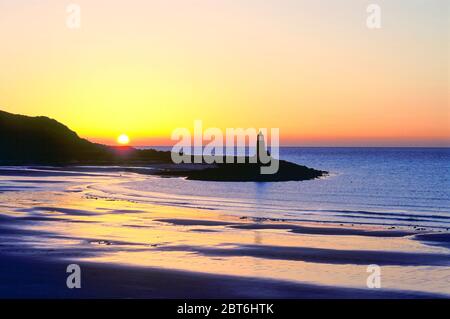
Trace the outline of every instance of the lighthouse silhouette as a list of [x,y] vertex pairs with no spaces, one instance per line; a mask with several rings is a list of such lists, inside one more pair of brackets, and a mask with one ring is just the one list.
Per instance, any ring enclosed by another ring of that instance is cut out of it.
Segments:
[[261,131],[260,131],[257,136],[256,150],[256,154],[257,162],[261,164],[263,163],[267,163],[267,157],[271,155],[270,154],[267,150],[265,142],[264,136]]

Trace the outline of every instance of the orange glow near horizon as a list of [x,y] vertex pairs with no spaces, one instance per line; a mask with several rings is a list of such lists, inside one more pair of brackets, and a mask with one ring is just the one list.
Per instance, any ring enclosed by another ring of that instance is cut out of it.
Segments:
[[198,0],[194,4],[181,0],[139,0],[104,2],[89,0],[78,0],[81,10],[81,29],[72,30],[66,27],[66,4],[56,0],[41,2],[0,1],[0,110],[33,116],[43,115],[56,119],[89,140],[112,145],[117,144],[116,137],[124,132],[133,137],[130,145],[172,145],[171,134],[175,128],[192,128],[194,120],[203,120],[204,127],[231,128],[279,128],[282,145],[332,146],[450,146],[449,33],[448,0],[402,0],[383,3],[383,27],[377,31],[366,28],[366,4],[356,0],[320,2],[283,0],[254,1]]

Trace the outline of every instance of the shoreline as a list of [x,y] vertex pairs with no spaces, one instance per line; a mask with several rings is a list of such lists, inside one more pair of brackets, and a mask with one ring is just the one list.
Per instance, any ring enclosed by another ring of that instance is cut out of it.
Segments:
[[[231,298],[246,299],[270,298],[277,299],[378,299],[450,298],[450,294],[396,289],[372,289],[353,287],[332,286],[298,281],[259,277],[244,276],[137,265],[120,262],[96,261],[95,256],[103,251],[83,252],[59,250],[54,254],[46,252],[40,253],[39,249],[29,253],[0,253],[0,298],[46,299],[73,298],[140,298],[217,299]],[[365,266],[371,264],[377,264],[381,266],[429,266],[450,267],[450,255],[419,253],[321,249],[292,246],[267,246],[258,244],[237,246],[233,248],[152,245],[152,251],[174,252],[178,251],[213,257],[230,257],[234,256],[297,261],[339,265],[354,264]],[[259,223],[239,222],[236,217],[223,216],[217,213],[216,218],[201,216],[189,219],[154,219],[154,221],[179,227],[191,227],[190,232],[216,232],[215,227],[229,227],[242,230],[279,230],[300,229],[304,230],[303,235],[338,237],[346,237],[401,238],[407,240],[416,240],[426,244],[435,244],[450,248],[450,233],[420,232],[402,232],[370,227],[319,227],[313,223],[302,225],[283,222]],[[79,264],[82,270],[83,289],[68,289],[65,285],[67,274],[64,267],[72,263]],[[137,245],[133,243],[91,239],[92,243],[106,246]],[[41,235],[42,234],[19,230],[20,234]],[[80,212],[67,210],[68,214],[79,215]],[[7,234],[1,226],[3,235]],[[15,232],[10,227],[10,233]]]
[[[450,270],[450,232],[441,232],[401,227],[396,228],[365,225],[324,224],[319,222],[294,222],[283,219],[233,215],[228,210],[210,210],[159,203],[134,202],[133,200],[90,197],[91,185],[109,183],[115,184],[134,180],[137,175],[105,174],[54,175],[40,172],[32,176],[20,174],[13,179],[11,174],[4,176],[5,180],[19,188],[0,192],[0,279],[0,295],[9,298],[126,298],[409,298],[450,298],[450,289],[444,285]],[[82,268],[82,289],[74,291],[65,287],[66,274],[65,267],[70,263],[78,263]],[[366,288],[367,268],[370,264],[376,264],[383,268],[383,289]]]
[[[167,298],[178,299],[257,299],[261,298],[282,299],[418,299],[450,299],[450,294],[396,289],[370,289],[366,288],[334,286],[270,278],[232,275],[120,263],[89,260],[92,252],[86,251],[77,256],[78,252],[63,249],[53,254],[34,252],[13,253],[0,253],[0,298],[11,299],[19,298],[30,299],[112,298],[163,299]],[[289,246],[243,245],[235,249],[167,246],[163,247],[156,245],[152,248],[157,251],[180,251],[213,256],[248,256],[267,259],[296,260],[319,263],[336,264],[360,263],[362,265],[377,263],[381,266],[389,265],[404,266],[450,266],[448,256],[436,254],[364,251],[348,250],[328,250]],[[238,222],[235,218],[217,214],[215,218],[169,219],[158,219],[154,221],[181,227],[193,227],[190,231],[215,232],[214,227],[241,226],[236,229],[259,230],[277,229],[276,224],[283,230],[294,227],[302,227],[305,231],[304,235],[344,236],[372,236],[376,238],[401,238],[417,240],[424,242],[446,244],[450,243],[450,233],[411,232],[399,234],[397,230],[383,230],[376,228],[317,227],[311,224],[301,225],[283,222],[266,225],[262,223],[254,224]],[[82,272],[82,289],[69,289],[65,286],[67,274],[65,268],[72,263],[80,265]],[[98,240],[98,244],[109,246],[135,245],[132,243]],[[21,233],[37,235],[23,230],[16,230]],[[6,228],[0,227],[3,235]]]
[[[95,166],[70,166],[64,167],[42,166],[0,166],[0,176],[11,176],[37,178],[67,177],[105,177],[122,176],[122,174],[135,174],[138,178],[135,180],[142,181],[149,178],[178,179],[189,180],[185,177],[179,176],[163,176],[154,172],[167,169],[173,169],[174,164],[155,164],[150,167]],[[320,228],[321,226],[352,227],[373,227],[380,230],[393,229],[411,231],[417,231],[418,230],[443,232],[450,231],[450,227],[446,226],[417,226],[413,221],[423,221],[428,222],[427,218],[435,218],[450,220],[449,216],[429,216],[418,213],[410,216],[406,219],[399,219],[400,223],[395,224],[365,221],[344,221],[320,220],[316,221],[308,219],[294,218],[284,217],[280,218],[272,217],[256,217],[241,212],[238,214],[233,214],[229,216],[238,216],[243,219],[258,221],[282,221],[296,223],[317,224]],[[367,215],[374,214],[378,216],[397,216],[402,217],[402,211],[357,211],[324,209],[323,212],[367,214]],[[32,180],[28,183],[19,180],[15,180],[22,186],[0,186],[0,192],[9,191],[18,191],[22,190],[27,191],[27,186],[22,184],[37,183],[36,181]],[[220,210],[220,206],[216,208],[197,206],[188,206],[188,207],[214,211]],[[96,194],[91,197],[94,198],[111,199],[106,194]],[[153,202],[149,201],[149,203],[164,203],[171,207],[171,203],[160,200]],[[207,181],[200,181],[207,183],[227,183],[229,182]],[[125,197],[117,194],[119,200],[128,201]],[[316,179],[326,179],[332,175],[326,175]],[[41,183],[56,183],[55,181],[49,182],[42,180]],[[173,202],[173,207],[183,206]],[[253,184],[258,182],[239,182],[244,184],[249,183]],[[406,220],[411,222],[405,225]]]

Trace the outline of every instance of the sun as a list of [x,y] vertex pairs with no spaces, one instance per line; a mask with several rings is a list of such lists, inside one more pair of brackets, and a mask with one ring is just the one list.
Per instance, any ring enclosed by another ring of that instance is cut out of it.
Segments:
[[125,145],[129,144],[130,140],[128,136],[125,134],[120,134],[122,135],[118,136],[117,140],[118,144]]

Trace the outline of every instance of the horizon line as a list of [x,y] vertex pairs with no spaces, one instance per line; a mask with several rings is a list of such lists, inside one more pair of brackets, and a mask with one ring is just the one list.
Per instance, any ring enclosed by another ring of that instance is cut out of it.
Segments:
[[[444,149],[450,148],[450,145],[446,146],[406,146],[402,145],[398,146],[390,146],[380,145],[372,146],[368,145],[364,146],[365,145],[345,146],[334,146],[326,145],[322,146],[302,145],[279,145],[279,147],[288,148],[424,148],[435,149],[439,148]],[[169,147],[173,147],[173,145],[128,145],[126,146],[137,148],[147,147],[148,148]],[[119,147],[122,145],[116,145],[106,144],[104,145],[115,147]],[[246,146],[247,149],[250,146]],[[206,145],[201,146],[205,147]]]

